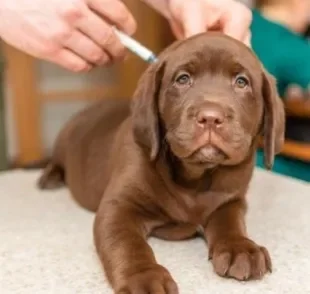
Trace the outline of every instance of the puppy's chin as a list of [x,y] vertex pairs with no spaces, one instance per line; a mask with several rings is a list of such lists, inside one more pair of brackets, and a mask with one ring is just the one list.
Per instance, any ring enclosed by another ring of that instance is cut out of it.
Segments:
[[221,164],[222,163],[229,158],[228,157],[222,150],[221,150],[215,146],[210,144],[203,146],[197,150],[188,158],[185,160],[189,163],[201,165],[205,166],[207,168],[214,167]]

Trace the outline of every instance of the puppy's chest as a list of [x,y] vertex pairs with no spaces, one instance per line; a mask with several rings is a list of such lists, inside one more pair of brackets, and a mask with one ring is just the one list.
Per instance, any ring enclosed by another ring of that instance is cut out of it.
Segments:
[[221,192],[215,191],[209,190],[211,191],[200,193],[195,193],[195,194],[183,192],[181,193],[177,193],[173,207],[168,211],[172,212],[170,216],[174,221],[199,225],[204,225],[211,213],[235,196],[235,193],[231,192]]

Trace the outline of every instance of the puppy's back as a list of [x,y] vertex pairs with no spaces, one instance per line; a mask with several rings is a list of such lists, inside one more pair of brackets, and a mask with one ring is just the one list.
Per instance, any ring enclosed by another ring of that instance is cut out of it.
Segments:
[[[110,153],[114,140],[114,138],[122,122],[129,116],[130,110],[130,99],[106,99],[92,104],[76,114],[67,122],[57,137],[50,161],[39,180],[38,184],[41,189],[50,189],[59,187],[66,183],[74,196],[82,206],[91,210],[95,210],[99,202],[110,173]],[[82,191],[86,191],[89,197],[85,197],[85,193]]]
[[[94,144],[98,145],[99,141],[103,141],[106,143],[100,146],[105,149],[108,149],[110,145],[111,141],[106,139],[112,139],[112,138],[120,124],[129,116],[129,100],[121,99],[106,99],[92,104],[76,114],[70,119],[61,131],[56,141],[53,156],[53,160],[66,168],[66,165],[71,163],[67,162],[66,154],[70,153],[74,153],[79,149],[84,153],[77,156],[86,156],[85,152],[87,153],[87,148]],[[84,146],[84,148],[76,148],[80,147]]]

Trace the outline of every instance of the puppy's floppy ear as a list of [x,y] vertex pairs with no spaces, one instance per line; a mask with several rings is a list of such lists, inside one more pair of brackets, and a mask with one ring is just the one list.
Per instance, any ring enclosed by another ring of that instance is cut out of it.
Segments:
[[276,82],[274,78],[268,73],[264,69],[263,74],[263,86],[262,93],[264,101],[264,128],[263,132],[264,138],[264,164],[267,169],[272,169],[273,164],[275,155],[281,151],[284,142],[285,128],[285,115],[284,106],[282,101],[278,95],[276,86]]
[[158,104],[162,78],[164,73],[165,63],[164,61],[158,61],[155,63],[150,65],[140,78],[138,85],[134,94],[132,105],[133,131],[136,142],[147,149],[150,155],[150,159],[153,161],[157,156],[159,152],[161,140],[160,135],[160,122]]

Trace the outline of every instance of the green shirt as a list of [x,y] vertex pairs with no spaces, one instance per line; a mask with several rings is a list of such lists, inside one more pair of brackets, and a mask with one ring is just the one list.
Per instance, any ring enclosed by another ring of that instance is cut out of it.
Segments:
[[[306,89],[310,83],[310,46],[304,37],[293,32],[284,26],[275,22],[270,21],[263,16],[255,9],[253,12],[253,21],[251,26],[252,40],[252,48],[267,70],[277,79],[277,83],[279,94],[283,97],[285,90],[289,84],[297,84]],[[301,179],[310,183],[310,164],[278,155],[276,158],[273,170],[274,172]],[[261,149],[257,153],[256,167],[264,167],[263,153]]]
[[279,94],[283,97],[285,90],[289,84],[297,84],[306,89],[310,83],[310,46],[305,38],[301,35],[297,34],[280,24],[272,21],[266,18],[256,10],[253,10],[253,21],[251,26],[252,40],[252,48],[265,67],[277,80]]

